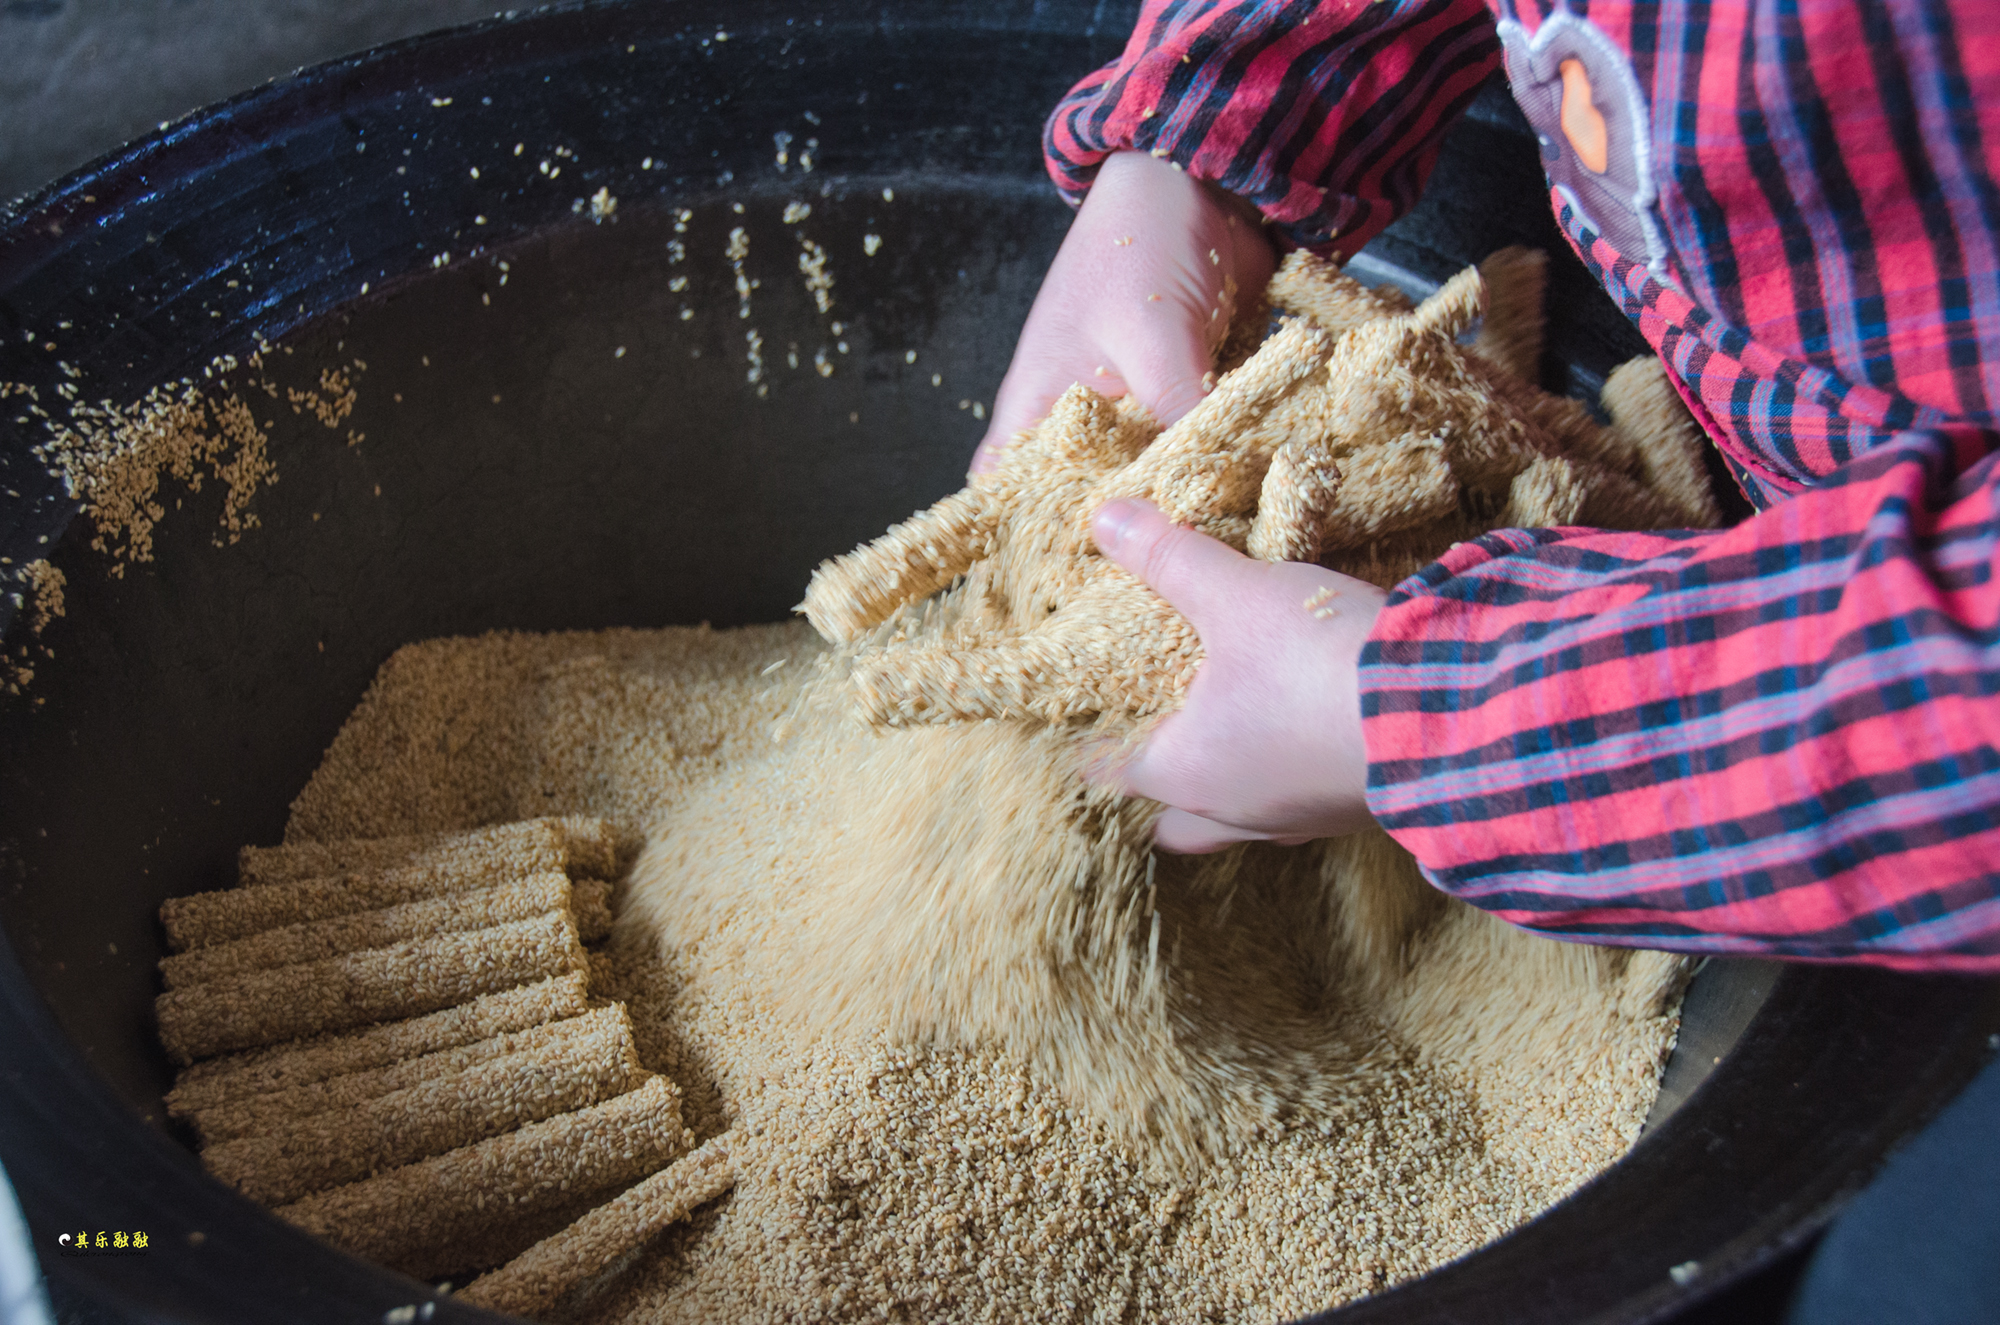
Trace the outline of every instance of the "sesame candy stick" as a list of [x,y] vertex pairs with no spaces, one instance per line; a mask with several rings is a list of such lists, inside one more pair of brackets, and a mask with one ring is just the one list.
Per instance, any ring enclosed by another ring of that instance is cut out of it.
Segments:
[[166,1103],[176,1117],[258,1095],[300,1089],[338,1077],[386,1067],[433,1053],[478,1044],[553,1021],[582,1015],[590,1006],[584,974],[572,972],[478,997],[465,1003],[415,1018],[344,1033],[336,1033],[198,1063],[184,1071]]
[[173,990],[275,968],[323,960],[438,934],[485,928],[571,907],[571,884],[560,872],[541,874],[491,887],[303,924],[291,925],[163,959],[159,964],[166,987]]
[[180,1062],[327,1031],[416,1016],[467,1001],[477,995],[584,968],[585,957],[573,920],[560,911],[475,931],[441,935],[321,961],[263,971],[167,992],[155,1002],[161,1038],[170,1055]]
[[303,1198],[275,1211],[281,1218],[352,1253],[424,1277],[491,1263],[508,1252],[496,1246],[497,1235],[536,1213],[559,1210],[577,1197],[632,1181],[659,1168],[692,1140],[681,1126],[679,1092],[667,1079],[655,1076],[635,1091],[370,1178]]
[[629,1020],[622,1004],[613,1004],[561,1020],[502,1033],[471,1043],[417,1055],[397,1062],[264,1093],[250,1094],[200,1107],[188,1107],[183,1089],[169,1097],[171,1112],[192,1122],[205,1145],[276,1132],[295,1120],[347,1108],[441,1078],[460,1075],[492,1060],[522,1054],[564,1054],[574,1040],[607,1034],[630,1037]]
[[579,817],[527,820],[463,832],[293,844],[271,848],[245,847],[239,854],[239,873],[243,886],[259,886],[302,879],[411,866],[448,864],[486,869],[490,876],[515,877],[551,870],[573,869],[576,873],[603,877],[614,869],[610,829],[603,821]]
[[289,1121],[268,1131],[209,1146],[201,1158],[212,1173],[263,1204],[277,1204],[459,1148],[527,1124],[590,1105],[638,1087],[643,1079],[628,1023],[621,1018],[551,1044],[505,1056],[347,1107]]
[[729,1190],[737,1182],[729,1135],[714,1139],[600,1207],[465,1287],[460,1299],[491,1310],[532,1317],[545,1315],[574,1287],[601,1273],[656,1233]]

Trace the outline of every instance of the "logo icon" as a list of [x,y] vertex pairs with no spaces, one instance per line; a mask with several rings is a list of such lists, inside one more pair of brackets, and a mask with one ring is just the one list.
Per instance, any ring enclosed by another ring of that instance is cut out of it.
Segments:
[[125,1255],[142,1254],[151,1250],[151,1237],[146,1231],[100,1230],[95,1232],[62,1233],[57,1239],[62,1255],[72,1256],[89,1255]]

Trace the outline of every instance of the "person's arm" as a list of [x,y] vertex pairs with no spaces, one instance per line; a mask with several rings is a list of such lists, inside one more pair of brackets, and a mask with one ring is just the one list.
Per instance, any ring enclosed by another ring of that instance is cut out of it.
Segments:
[[1170,424],[1200,399],[1216,342],[1230,321],[1236,296],[1261,289],[1275,263],[1272,241],[1352,252],[1414,202],[1436,158],[1441,135],[1500,61],[1495,26],[1480,0],[1324,0],[1320,3],[1275,3],[1271,0],[1149,0],[1123,56],[1080,83],[1050,116],[1044,142],[1050,174],[1081,211],[1038,294],[972,467],[983,470],[996,449],[1044,416],[1057,395],[1079,380],[1105,395],[1134,394],[1162,424]]
[[1359,664],[1371,810],[1442,889],[1515,922],[1558,936],[1678,950],[1857,959],[1892,966],[2000,972],[2000,467],[2000,435],[1970,428],[1909,433],[1845,466],[1817,485],[1730,530],[1639,534],[1576,530],[1501,532],[1462,546],[1392,593]]
[[[1500,531],[1459,547],[1382,600],[1357,582],[1303,566],[1284,580],[1154,513],[1107,510],[1097,529],[1101,548],[1189,613],[1210,656],[1187,698],[1130,767],[1127,788],[1174,806],[1159,834],[1167,849],[1205,850],[1239,838],[1319,835],[1349,821],[1365,768],[1366,806],[1443,891],[1554,937],[1675,950],[1857,960],[1895,967],[2000,972],[2000,477],[2000,435],[1971,428],[1905,434],[1795,497],[1731,529],[1632,533],[1577,529]],[[1309,574],[1323,578],[1364,629],[1314,631],[1295,601]],[[1285,662],[1298,648],[1319,649],[1320,672]],[[1359,692],[1358,713],[1343,715],[1328,703]],[[1328,767],[1312,768],[1302,749],[1321,750]]]
[[1352,253],[1414,203],[1436,161],[1442,135],[1501,61],[1496,27],[1482,0],[1148,0],[1121,57],[1081,81],[1057,107],[1044,132],[1045,161],[1060,190],[1075,203],[1086,196],[1099,165],[1113,152],[1133,150],[1166,160],[1254,205],[1288,245]]

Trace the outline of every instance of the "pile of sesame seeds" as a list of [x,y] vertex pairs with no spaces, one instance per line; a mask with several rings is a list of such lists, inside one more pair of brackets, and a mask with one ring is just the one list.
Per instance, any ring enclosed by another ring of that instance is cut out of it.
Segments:
[[[650,844],[678,841],[684,858],[718,861],[711,879],[683,879],[681,923],[663,940],[637,919],[629,878],[612,899],[623,928],[592,972],[593,990],[627,1005],[642,1066],[680,1083],[684,1121],[700,1141],[729,1136],[736,1187],[604,1273],[564,1314],[601,1321],[924,1320],[1128,1317],[1199,1321],[1284,1318],[1327,1308],[1421,1274],[1521,1224],[1622,1155],[1637,1135],[1674,1033],[1679,964],[1653,954],[1608,953],[1533,939],[1464,907],[1429,913],[1396,967],[1417,975],[1352,983],[1354,1014],[1335,1018],[1341,1073],[1337,1108],[1278,1108],[1195,1166],[1169,1166],[1007,1042],[802,1025],[786,993],[789,966],[828,917],[830,871],[856,799],[825,796],[826,783],[884,739],[801,701],[821,646],[801,624],[716,632],[702,628],[441,640],[405,648],[388,662],[293,809],[290,842],[454,830],[536,814],[595,814],[610,822],[623,866]],[[1246,857],[1222,946],[1269,926],[1252,871],[1282,872],[1273,852]],[[861,793],[907,795],[847,776]]]

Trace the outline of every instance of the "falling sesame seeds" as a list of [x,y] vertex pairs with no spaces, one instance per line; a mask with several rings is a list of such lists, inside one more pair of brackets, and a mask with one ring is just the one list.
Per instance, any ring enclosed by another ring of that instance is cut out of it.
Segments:
[[749,237],[746,229],[737,226],[730,233],[725,255],[730,263],[739,300],[738,314],[740,318],[749,318],[751,311],[751,296],[755,285],[747,276],[745,263],[749,250]]
[[[834,281],[827,265],[827,254],[821,245],[802,234],[800,238],[801,252],[798,259],[798,267],[804,278],[805,287],[814,299],[817,310],[822,314],[830,312],[833,305],[831,293]],[[837,335],[840,328],[836,322],[833,329]]]

